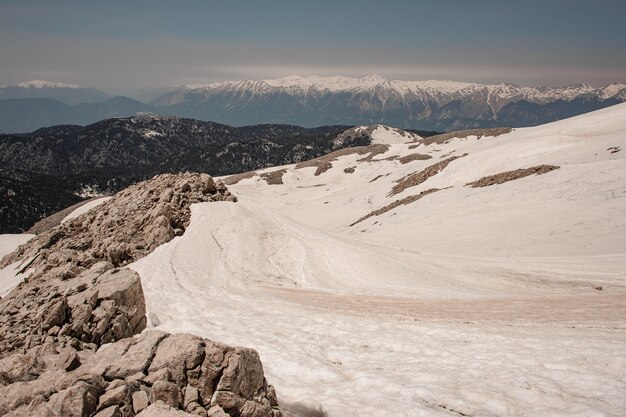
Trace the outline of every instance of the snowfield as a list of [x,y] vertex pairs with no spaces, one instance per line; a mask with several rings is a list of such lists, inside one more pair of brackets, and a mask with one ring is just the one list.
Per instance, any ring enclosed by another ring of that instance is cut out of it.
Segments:
[[[0,270],[0,297],[4,297],[16,286],[24,280],[26,274],[19,274],[20,267],[21,263],[19,261]],[[19,246],[25,243],[36,235],[31,234],[0,234],[0,259],[12,252]]]
[[[373,156],[348,152],[329,161],[333,166],[316,176],[316,167],[287,166],[267,169],[259,173],[285,169],[281,184],[270,185],[258,174],[228,187],[240,200],[236,203],[205,203],[192,206],[192,221],[185,233],[130,266],[141,274],[148,307],[150,326],[173,332],[189,332],[228,343],[252,347],[260,352],[268,380],[275,385],[280,401],[320,405],[332,416],[624,416],[626,410],[626,149],[626,103],[570,119],[493,137],[470,136],[427,145],[378,126],[376,143],[389,149]],[[484,177],[546,164],[560,167],[540,175],[532,175],[476,189],[466,185]],[[405,178],[454,156],[458,157],[421,183],[388,195]],[[388,208],[395,200],[408,201],[428,190],[417,200]],[[376,209],[381,213],[353,224]]]

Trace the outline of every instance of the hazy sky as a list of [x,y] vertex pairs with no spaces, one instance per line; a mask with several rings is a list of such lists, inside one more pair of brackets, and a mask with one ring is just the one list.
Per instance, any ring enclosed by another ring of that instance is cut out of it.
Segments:
[[626,81],[626,1],[622,0],[426,1],[311,0],[203,1],[10,1],[0,0],[0,86],[36,79],[75,83],[102,88],[106,91],[237,79],[278,77],[295,74],[362,76],[373,72],[390,79],[447,79],[478,82],[559,85],[584,82],[595,85]]

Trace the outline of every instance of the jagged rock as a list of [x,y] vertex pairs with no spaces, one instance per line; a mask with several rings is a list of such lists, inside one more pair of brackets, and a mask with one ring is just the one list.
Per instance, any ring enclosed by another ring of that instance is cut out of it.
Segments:
[[188,408],[190,404],[194,403],[198,403],[199,399],[199,392],[197,388],[190,385],[187,385],[187,386],[184,391],[184,394],[183,407],[189,411]]
[[46,308],[42,322],[43,328],[50,328],[53,326],[58,326],[64,324],[67,317],[68,306],[66,297],[64,297],[59,300],[55,301]]
[[167,416],[205,416],[222,411],[238,416],[273,416],[272,407],[276,402],[273,388],[265,381],[258,354],[253,350],[226,346],[197,336],[149,331],[136,337],[146,326],[146,308],[140,278],[136,272],[119,266],[136,259],[173,237],[173,226],[184,231],[190,219],[189,204],[202,201],[222,201],[231,197],[221,181],[214,182],[207,174],[162,175],[142,185],[129,188],[92,211],[40,235],[3,260],[0,267],[20,259],[25,260],[31,276],[0,302],[0,416],[69,416],[98,417]]
[[44,362],[47,369],[54,369],[66,371],[70,371],[76,369],[80,364],[80,359],[76,351],[73,348],[69,347],[61,350],[60,354],[47,355],[41,358]]
[[213,406],[208,410],[207,415],[207,417],[230,417],[221,407],[217,406]]
[[196,417],[191,414],[171,407],[164,403],[159,401],[159,402],[152,404],[136,416],[138,417]]
[[120,406],[116,405],[107,408],[97,413],[94,417],[122,417],[122,415],[120,411]]
[[149,400],[148,396],[146,392],[142,390],[133,393],[132,398],[132,404],[134,412],[138,413],[147,408],[149,404]]
[[202,338],[187,334],[176,334],[168,337],[159,344],[153,360],[148,372],[153,372],[159,369],[164,368],[169,369],[173,381],[177,383],[180,388],[184,388],[187,382],[187,371],[196,367],[201,364],[204,358],[206,343]]
[[128,391],[128,387],[122,381],[122,385],[108,390],[100,397],[98,407],[100,410],[116,405],[122,405],[128,401],[129,394]]
[[215,389],[216,383],[224,368],[226,367],[228,358],[232,351],[225,346],[215,343],[207,343],[205,350],[205,359],[201,367],[201,374],[198,381],[199,393],[204,404],[210,404]]
[[48,407],[53,411],[53,415],[68,417],[88,417],[93,415],[96,410],[96,406],[98,403],[98,396],[97,389],[83,381],[79,381],[73,386],[69,388],[52,395],[48,402]]
[[40,371],[34,357],[30,355],[20,354],[16,354],[5,358],[0,359],[0,387],[23,381],[29,381],[37,378],[41,372]]
[[180,405],[179,388],[175,383],[171,382],[162,381],[158,381],[153,384],[150,397],[150,402],[154,403],[158,401],[161,401],[170,406],[177,409]]
[[[144,337],[140,339],[129,339],[131,344],[122,356],[117,356],[117,352],[113,352],[106,358],[105,362],[110,364],[105,373],[106,378],[125,378],[146,370],[151,360],[154,356],[157,348],[163,339],[167,338],[167,334],[159,331],[151,331]],[[102,354],[106,354],[105,350]]]
[[171,375],[170,370],[166,368],[161,368],[163,369],[160,369],[155,372],[150,373],[144,380],[147,384],[152,385],[156,382],[159,381],[166,381],[171,382],[172,378]]
[[257,352],[251,349],[240,348],[229,357],[227,366],[224,370],[219,383],[217,386],[217,391],[230,391],[243,398],[251,400],[264,389],[264,379],[262,366]]

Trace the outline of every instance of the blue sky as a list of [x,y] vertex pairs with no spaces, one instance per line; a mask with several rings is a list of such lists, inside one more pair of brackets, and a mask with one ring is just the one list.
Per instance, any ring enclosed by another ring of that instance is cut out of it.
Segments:
[[582,82],[598,85],[626,81],[626,1],[598,0],[593,2],[576,0],[512,1],[319,1],[136,1],[126,2],[58,1],[2,1],[0,5],[0,84],[6,85],[36,78],[78,83],[108,89],[145,87],[207,82],[229,79],[278,77],[292,74],[360,76],[375,72],[387,78],[412,79],[447,79],[471,81],[558,85]]

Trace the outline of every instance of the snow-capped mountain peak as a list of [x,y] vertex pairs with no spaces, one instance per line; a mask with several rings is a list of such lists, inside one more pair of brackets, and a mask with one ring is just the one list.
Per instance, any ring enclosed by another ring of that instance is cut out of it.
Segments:
[[613,105],[626,100],[626,90],[622,83],[599,88],[583,84],[561,87],[528,87],[508,83],[488,84],[443,80],[412,81],[408,80],[388,80],[377,75],[368,75],[361,78],[338,76],[309,76],[294,75],[275,79],[246,80],[218,82],[202,86],[189,86],[154,99],[152,105],[170,110],[178,114],[236,125],[248,125],[260,123],[284,123],[311,127],[331,124],[352,125],[370,125],[379,123],[404,128],[439,131],[445,131],[494,126],[519,127],[539,124]]
[[600,95],[604,98],[612,97],[625,88],[624,84],[613,84],[600,88],[596,88],[587,84],[580,84],[562,87],[529,87],[506,83],[494,84],[487,84],[442,80],[425,80],[421,81],[399,80],[388,80],[376,74],[371,74],[360,78],[337,76],[305,76],[293,75],[275,79],[249,80],[217,82],[208,84],[194,84],[186,85],[183,89],[203,91],[208,94],[216,90],[252,90],[258,92],[266,90],[282,90],[288,93],[293,93],[317,91],[324,92],[360,91],[378,88],[385,88],[400,94],[428,94],[434,96],[463,95],[469,95],[483,90],[503,98],[520,97],[538,102],[547,102],[559,99],[570,100],[580,95],[592,93]]
[[55,82],[42,80],[33,80],[31,81],[24,82],[17,84],[17,87],[28,88],[40,88],[38,89],[47,88],[70,88],[74,89],[83,88],[82,86],[74,84],[68,84],[59,82]]

